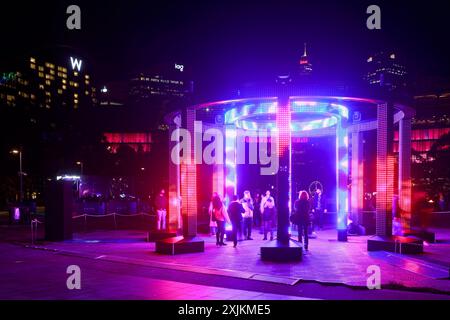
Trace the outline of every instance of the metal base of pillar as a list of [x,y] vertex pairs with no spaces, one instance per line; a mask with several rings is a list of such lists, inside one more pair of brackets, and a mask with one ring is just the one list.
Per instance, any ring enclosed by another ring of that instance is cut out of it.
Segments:
[[337,230],[338,234],[338,241],[345,242],[347,241],[347,231],[346,229],[344,230]]
[[177,231],[173,230],[174,231],[160,230],[154,230],[149,232],[148,231],[147,240],[149,242],[154,242],[156,241],[174,237],[178,236],[178,235]]
[[189,253],[204,252],[204,241],[196,237],[186,238],[182,236],[177,236],[179,237],[174,237],[156,241],[155,244],[155,251],[158,253],[172,255]]
[[398,236],[386,237],[382,237],[376,236],[369,239],[367,243],[367,251],[385,251],[398,253],[403,254],[414,254],[423,253],[423,241],[419,239]]
[[293,240],[289,240],[289,242],[281,242],[277,240],[275,241],[271,241],[266,245],[260,248],[261,255],[261,259],[264,261],[287,262],[293,262],[302,260],[302,246]]

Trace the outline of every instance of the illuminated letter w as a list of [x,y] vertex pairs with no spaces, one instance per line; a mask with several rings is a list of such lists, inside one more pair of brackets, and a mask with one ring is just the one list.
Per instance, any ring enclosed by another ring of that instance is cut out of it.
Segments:
[[75,68],[79,71],[80,71],[82,63],[82,60],[79,60],[75,58],[75,59],[72,57],[70,57],[72,68],[74,71],[75,69]]

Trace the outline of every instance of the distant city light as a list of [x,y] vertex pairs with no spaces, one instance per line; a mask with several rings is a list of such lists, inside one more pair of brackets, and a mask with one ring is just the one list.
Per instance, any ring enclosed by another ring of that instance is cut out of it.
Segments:
[[107,93],[108,92],[108,88],[107,90],[106,86],[103,86],[103,88],[101,90],[102,93]]
[[59,180],[70,181],[80,180],[80,176],[72,175],[63,175],[61,176],[57,176],[56,178],[59,182]]
[[184,68],[184,65],[178,64],[175,63],[175,69],[181,71],[179,72],[183,72]]

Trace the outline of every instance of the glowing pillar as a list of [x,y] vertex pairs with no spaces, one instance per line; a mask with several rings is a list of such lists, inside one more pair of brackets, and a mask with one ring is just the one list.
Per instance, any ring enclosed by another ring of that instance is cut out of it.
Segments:
[[364,179],[363,172],[363,133],[355,130],[352,134],[351,160],[351,217],[352,221],[356,224],[360,224],[360,215],[362,211],[363,207],[363,183]]
[[[168,222],[169,230],[177,230],[181,228],[181,205],[180,201],[181,197],[180,192],[180,166],[176,164],[171,160],[169,163],[169,184],[168,193],[169,197],[168,210]],[[176,141],[172,141],[169,138],[169,150],[172,150],[174,148],[179,148],[179,133]],[[177,133],[178,125],[172,124],[169,129],[169,137],[171,137],[173,132]],[[178,150],[178,155],[180,150]]]
[[376,159],[377,179],[376,212],[376,235],[383,237],[392,235],[392,208],[394,177],[394,170],[393,141],[393,107],[386,103],[377,105],[377,161]]
[[237,194],[237,188],[236,157],[236,145],[237,131],[234,125],[227,125],[225,131],[225,193],[225,197],[227,205],[233,194]]
[[337,221],[338,241],[347,241],[347,224],[348,206],[348,171],[349,167],[348,160],[348,143],[347,124],[345,119],[341,118],[337,123],[336,130],[336,186]]
[[[213,171],[212,191],[214,192],[218,192],[221,198],[225,196],[224,189],[224,165],[222,164],[214,164]],[[223,134],[223,128],[220,128]]]
[[[183,220],[183,236],[187,238],[196,236],[197,232],[197,186],[196,165],[194,159],[194,145],[192,142],[191,147],[191,159],[187,159],[182,162],[180,166],[181,176],[181,212]],[[184,121],[186,128],[190,133],[193,138],[195,133],[194,132],[195,109],[188,109],[184,113]]]
[[276,176],[277,186],[277,211],[278,215],[277,240],[282,243],[289,243],[289,218],[291,202],[291,109],[288,99],[279,99],[276,116],[277,136],[277,152],[279,159],[279,170]]
[[407,118],[402,118],[399,123],[399,179],[398,183],[399,205],[402,223],[402,227],[404,231],[410,229],[411,215],[411,119]]

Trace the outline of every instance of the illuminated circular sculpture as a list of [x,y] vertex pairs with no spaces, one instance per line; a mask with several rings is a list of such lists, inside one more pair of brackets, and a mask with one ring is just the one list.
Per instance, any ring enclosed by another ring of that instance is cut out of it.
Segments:
[[[313,95],[251,98],[206,103],[189,108],[183,112],[182,126],[194,134],[213,128],[218,129],[224,137],[223,163],[215,163],[212,176],[212,189],[227,198],[236,193],[239,181],[237,165],[244,164],[248,158],[249,164],[256,164],[259,156],[262,174],[273,174],[277,180],[278,209],[283,213],[283,219],[279,219],[278,238],[285,242],[288,234],[289,216],[292,202],[291,171],[291,148],[293,138],[301,137],[335,137],[336,205],[336,225],[338,232],[338,240],[347,241],[348,214],[352,214],[352,221],[357,223],[357,216],[362,211],[364,198],[363,183],[363,145],[362,132],[376,130],[377,134],[376,180],[377,190],[376,235],[390,235],[392,219],[392,197],[394,193],[399,195],[399,206],[405,228],[409,227],[411,207],[410,144],[411,120],[415,112],[409,107],[381,100],[360,98]],[[174,198],[181,198],[188,203],[181,208],[182,215],[188,215],[197,210],[196,202],[197,186],[195,179],[185,177],[196,176],[196,167],[186,163],[177,167],[180,175],[171,180],[176,184],[181,180],[180,186],[172,188]],[[250,150],[248,155],[239,151],[240,145],[253,138],[256,142],[270,141],[271,153],[276,153],[280,165],[275,170],[267,163],[261,160],[261,154],[254,156]],[[394,191],[394,160],[393,149],[394,123],[399,125],[398,189]],[[361,121],[358,111],[371,108],[374,112],[372,117]],[[203,121],[200,129],[196,127],[199,121]],[[192,147],[193,155],[196,147]],[[349,157],[349,144],[351,148]]]

